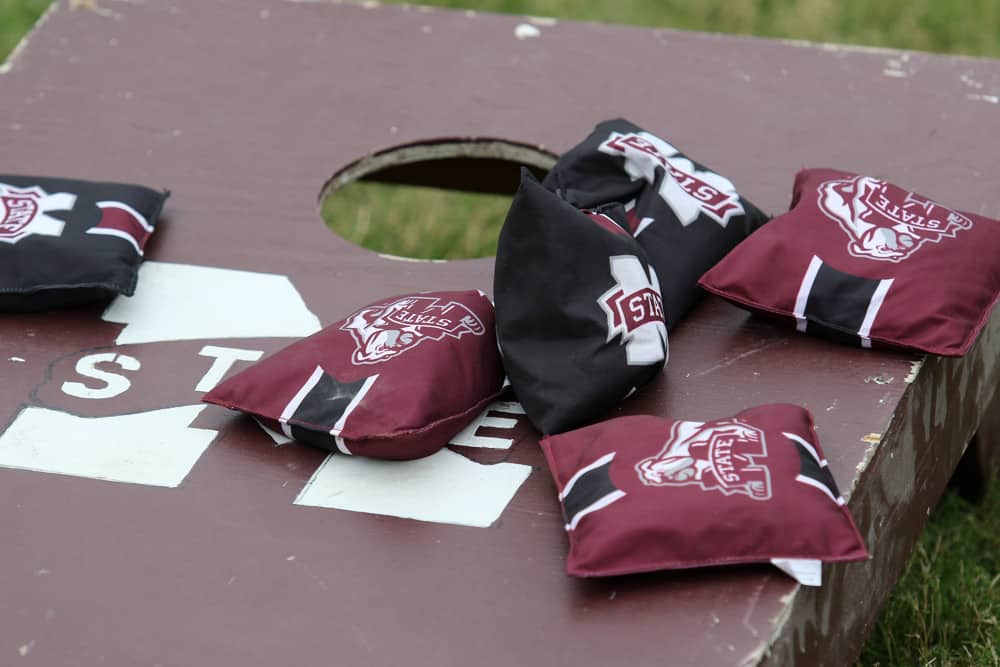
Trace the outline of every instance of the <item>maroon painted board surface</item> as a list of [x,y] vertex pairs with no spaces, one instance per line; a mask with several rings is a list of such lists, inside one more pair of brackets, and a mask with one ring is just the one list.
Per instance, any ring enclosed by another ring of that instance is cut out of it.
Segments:
[[[770,566],[699,570],[592,581],[571,580],[563,573],[566,544],[553,488],[530,426],[508,411],[450,450],[452,463],[528,474],[486,528],[305,504],[327,457],[320,451],[274,441],[251,421],[214,407],[195,408],[213,369],[235,372],[254,354],[273,352],[316,325],[334,322],[362,303],[415,289],[492,289],[492,261],[402,262],[354,247],[326,230],[317,212],[316,198],[329,178],[365,156],[406,144],[465,138],[501,140],[556,153],[568,149],[603,118],[625,115],[711,165],[766,211],[785,210],[794,172],[802,166],[830,166],[884,177],[959,208],[1000,217],[992,176],[1000,148],[984,139],[997,127],[1000,62],[563,22],[538,22],[537,36],[520,39],[526,19],[406,7],[250,0],[156,2],[97,2],[94,9],[73,10],[60,1],[0,75],[0,167],[2,171],[137,182],[172,190],[161,226],[148,247],[138,300],[110,308],[0,318],[0,535],[2,539],[0,664],[271,665],[289,662],[350,665],[667,664],[673,665],[842,664],[854,658],[934,503],[996,392],[1000,325],[996,315],[967,358],[947,360],[835,346],[756,319],[716,299],[706,300],[671,338],[671,359],[663,376],[615,414],[648,412],[701,421],[767,402],[796,402],[813,410],[825,451],[874,559],[827,568],[822,589],[804,589]],[[99,480],[110,447],[114,458],[147,457],[155,484]],[[480,507],[493,485],[473,489],[421,512]],[[385,480],[368,494],[391,497],[393,485]],[[171,455],[173,478],[157,463]]]

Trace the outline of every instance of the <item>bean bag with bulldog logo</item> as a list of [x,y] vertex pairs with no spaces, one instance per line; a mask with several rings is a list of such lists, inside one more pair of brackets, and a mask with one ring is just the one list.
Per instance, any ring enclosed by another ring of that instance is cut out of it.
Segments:
[[108,300],[120,294],[128,296],[133,294],[146,243],[153,231],[167,194],[137,185],[95,182],[69,179],[0,175],[0,311],[21,311],[42,310]]
[[737,304],[794,322],[798,330],[869,348],[873,342],[948,356],[962,356],[972,345],[1000,295],[1000,222],[971,213],[958,211],[882,180],[829,169],[802,170],[795,179],[791,209],[757,232],[702,277],[701,286]]
[[751,408],[731,417],[707,422],[681,421],[650,416],[627,416],[541,440],[541,444],[556,486],[569,539],[568,574],[584,577],[605,576],[656,570],[771,561],[804,583],[819,586],[819,562],[854,561],[868,558],[867,550],[827,465],[809,412],[799,406],[776,404]]
[[500,234],[494,278],[498,337],[511,386],[534,425],[543,433],[556,433],[597,419],[661,371],[667,357],[667,339],[657,272],[650,267],[644,251],[624,227],[624,214],[620,206],[593,210],[579,210],[540,185],[526,169]]
[[278,352],[224,382],[203,397],[204,401],[254,415],[264,426],[305,443],[335,452],[389,459],[413,459],[436,453],[500,394],[505,377],[497,348],[492,304],[479,291],[425,292],[393,297],[363,307],[342,320]]
[[665,140],[623,119],[601,122],[584,141],[563,155],[542,182],[545,186],[579,208],[591,208],[612,202],[622,202],[626,211],[627,227],[645,251],[660,280],[667,330],[673,329],[704,294],[697,286],[698,278],[738,243],[767,221],[768,217],[738,193],[732,182],[690,158]]

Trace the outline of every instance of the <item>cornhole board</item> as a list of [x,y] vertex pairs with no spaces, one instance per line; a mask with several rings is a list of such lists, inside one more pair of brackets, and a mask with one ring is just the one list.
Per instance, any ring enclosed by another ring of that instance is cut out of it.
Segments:
[[231,373],[371,300],[411,290],[492,287],[492,259],[440,263],[401,261],[353,246],[326,230],[316,210],[319,193],[357,176],[510,193],[518,161],[543,169],[605,117],[624,116],[662,135],[733,180],[753,201],[776,213],[787,207],[793,174],[800,166],[830,166],[882,176],[965,210],[1000,217],[993,174],[1000,147],[982,138],[995,130],[1000,73],[997,61],[392,6],[245,0],[57,2],[5,67],[0,78],[2,171],[138,182],[173,191],[134,296],[101,308],[0,318],[0,533],[2,537],[0,663],[31,665],[402,665],[773,665],[848,664],[857,655],[923,524],[976,430],[996,416],[1000,321],[997,313],[965,359],[941,359],[832,345],[755,318],[710,298],[671,336],[671,359],[663,376],[617,410],[704,420],[767,402],[796,402],[813,410],[825,450],[873,556],[869,562],[826,567],[821,589],[804,588],[771,566],[720,568],[585,581],[564,575],[566,540],[553,488],[532,430],[511,400],[497,405],[438,456],[407,464],[376,464],[279,441],[247,418],[198,403],[203,391]]

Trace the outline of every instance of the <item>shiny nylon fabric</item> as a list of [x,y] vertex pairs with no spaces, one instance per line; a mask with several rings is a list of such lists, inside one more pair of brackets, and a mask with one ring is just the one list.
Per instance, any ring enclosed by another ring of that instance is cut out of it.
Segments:
[[[860,345],[879,344],[948,356],[963,356],[978,336],[1000,294],[1000,222],[967,212],[955,211],[891,184],[833,169],[811,169],[800,172],[795,180],[791,210],[755,233],[703,276],[699,283],[706,289],[744,307],[793,320],[798,330]],[[874,298],[867,297],[877,283],[881,288]],[[891,224],[894,218],[915,222]]]
[[[500,234],[494,280],[498,337],[505,367],[513,389],[532,423],[543,433],[557,433],[601,418],[605,413],[655,376],[665,364],[667,343],[659,291],[644,252],[623,226],[621,207],[583,212],[544,188],[526,170]],[[618,320],[623,313],[628,321]]]
[[588,209],[617,202],[627,208],[627,226],[646,253],[660,280],[666,325],[669,331],[677,326],[704,294],[697,286],[698,278],[736,245],[768,220],[767,216],[738,192],[729,180],[689,157],[667,141],[624,119],[613,119],[598,124],[588,137],[561,157],[543,181],[543,185],[577,207]]
[[[824,561],[855,561],[869,556],[848,509],[837,501],[838,493],[825,465],[810,413],[799,406],[776,404],[751,408],[731,417],[701,424],[647,416],[623,417],[541,440],[541,444],[563,506],[569,541],[567,573],[579,577],[606,576],[657,570],[769,561],[773,558],[818,559]],[[599,467],[579,474],[597,461],[606,461],[606,479],[599,477],[590,486],[597,489],[579,503],[566,503]],[[741,441],[741,433],[759,434],[760,442]],[[658,484],[651,483],[652,469],[661,471]],[[580,507],[599,496],[587,512]],[[804,448],[788,433],[808,444]]]
[[0,174],[0,311],[39,311],[110,300],[118,295],[131,296],[134,292],[145,246],[154,229],[168,194],[139,185],[71,179]]
[[412,459],[429,455],[443,448],[453,436],[472,421],[501,392],[504,376],[497,348],[492,304],[478,291],[423,293],[393,297],[364,306],[343,320],[268,357],[217,386],[202,400],[254,415],[271,428],[323,449],[377,458]]

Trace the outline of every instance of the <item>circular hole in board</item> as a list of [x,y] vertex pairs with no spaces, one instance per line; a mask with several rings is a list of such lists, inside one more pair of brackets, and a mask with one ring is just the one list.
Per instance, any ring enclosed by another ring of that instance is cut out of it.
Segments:
[[520,167],[526,166],[541,179],[555,161],[555,156],[538,148],[507,141],[488,139],[443,141],[407,145],[386,150],[361,159],[338,172],[325,184],[320,196],[320,210],[323,219],[333,231],[348,241],[383,254],[404,258],[445,260],[491,256],[495,254],[497,237],[519,182]]

